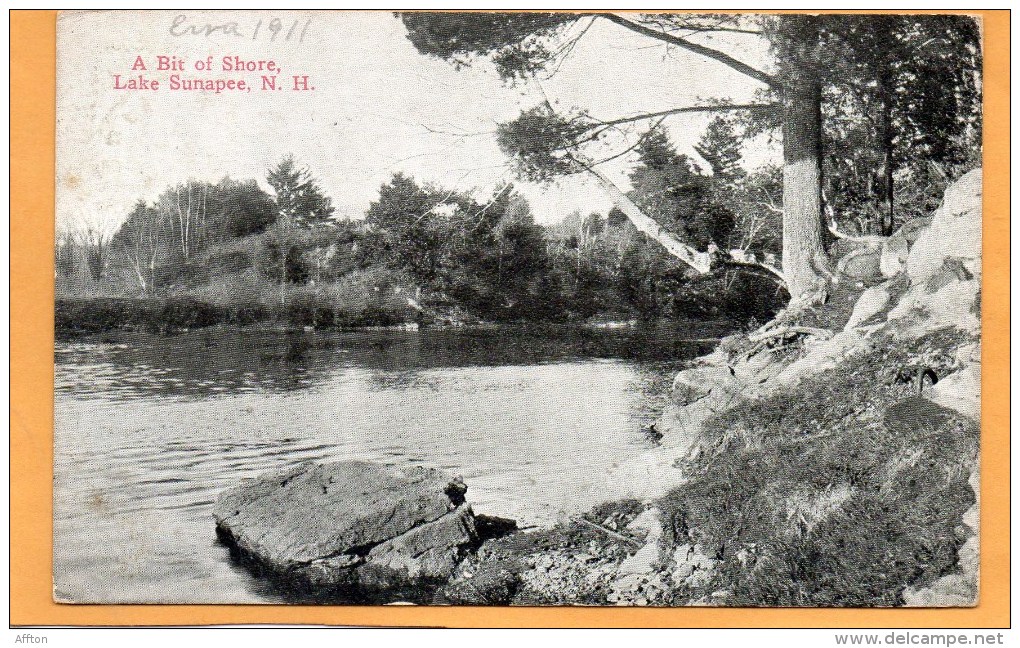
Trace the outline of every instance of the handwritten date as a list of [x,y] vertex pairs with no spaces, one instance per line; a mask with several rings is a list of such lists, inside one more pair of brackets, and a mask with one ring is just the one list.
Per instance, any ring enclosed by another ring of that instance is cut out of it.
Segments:
[[282,20],[278,17],[268,20],[260,19],[253,25],[237,21],[228,21],[219,23],[197,22],[192,20],[185,14],[178,14],[173,20],[169,29],[170,34],[176,37],[211,37],[217,35],[222,35],[274,42],[289,42],[303,43],[311,24],[311,18],[304,20]]

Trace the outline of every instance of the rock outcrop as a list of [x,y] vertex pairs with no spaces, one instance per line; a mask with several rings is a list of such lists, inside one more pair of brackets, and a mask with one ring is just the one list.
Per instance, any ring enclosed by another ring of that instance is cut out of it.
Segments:
[[[881,257],[864,282],[844,274],[842,283],[859,290],[842,320],[818,323],[779,318],[754,334],[726,339],[714,353],[697,360],[674,379],[673,402],[656,425],[665,434],[661,446],[616,469],[608,484],[614,495],[648,501],[661,497],[669,488],[682,487],[699,472],[699,457],[705,450],[699,438],[707,421],[738,405],[796,392],[798,385],[826,371],[839,370],[865,357],[880,357],[885,349],[929,349],[908,355],[909,362],[938,369],[937,383],[918,391],[921,395],[890,406],[882,424],[895,434],[895,422],[903,418],[903,439],[912,436],[919,426],[935,420],[930,416],[895,417],[901,408],[940,412],[938,429],[952,427],[946,422],[961,414],[973,427],[980,422],[980,327],[982,202],[981,169],[965,174],[947,189],[942,204],[930,218],[912,220],[881,245]],[[697,543],[678,541],[670,554],[663,555],[650,543],[623,564],[613,588],[614,601],[642,601],[638,589],[653,581],[660,568],[670,572],[673,587],[693,591],[709,580],[717,559],[708,557]],[[958,549],[956,569],[932,584],[904,588],[901,604],[920,606],[974,605],[977,591],[978,505],[969,507],[956,531],[967,538]],[[976,461],[966,453],[943,460],[972,476],[970,484],[977,498]],[[729,560],[753,565],[755,556],[737,554]],[[709,596],[686,604],[726,604]],[[850,498],[833,500],[833,511],[838,512]],[[805,501],[824,500],[823,493],[804,495]],[[813,334],[820,326],[829,329],[831,336]],[[861,402],[861,416],[867,417],[869,404]],[[917,342],[944,339],[943,345]],[[889,457],[890,467],[896,465],[897,457]],[[806,336],[793,337],[799,327]],[[825,305],[807,311],[825,311]]]
[[975,494],[977,500],[963,516],[962,523],[968,537],[958,551],[958,572],[941,577],[929,586],[924,588],[906,587],[903,596],[905,605],[909,607],[962,607],[975,605],[979,594],[978,588],[980,563],[979,546],[980,491],[979,484],[979,474],[976,469],[970,476],[969,483]]
[[931,225],[921,233],[910,249],[906,265],[912,284],[917,285],[928,281],[943,265],[948,258],[960,259],[972,275],[981,275],[982,237],[982,169],[975,169],[962,177],[947,188],[942,204],[933,215]]
[[646,605],[668,587],[658,569],[663,561],[661,537],[662,533],[661,511],[654,507],[646,510],[628,524],[627,529],[632,535],[643,538],[644,545],[620,563],[607,598],[611,602],[617,605]]
[[219,536],[226,543],[282,580],[315,589],[350,588],[373,590],[432,583],[447,579],[465,553],[477,544],[474,513],[464,499],[465,484],[440,471],[418,466],[403,469],[364,462],[347,461],[321,465],[306,463],[290,469],[250,480],[221,494],[213,511]]

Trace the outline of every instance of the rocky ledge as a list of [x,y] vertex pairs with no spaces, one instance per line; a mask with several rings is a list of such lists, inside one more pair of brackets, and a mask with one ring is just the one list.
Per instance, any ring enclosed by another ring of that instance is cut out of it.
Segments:
[[466,487],[461,480],[437,470],[418,466],[401,468],[356,461],[347,461],[320,465],[309,463],[252,479],[220,494],[213,512],[219,537],[244,560],[296,591],[320,597],[340,592],[365,596],[371,593],[404,591],[410,598],[421,598],[451,575],[462,558],[476,547],[481,539],[475,515],[465,500]]
[[305,466],[247,484],[222,495],[215,514],[223,537],[281,574],[299,577],[305,584],[386,586],[429,581],[440,587],[418,590],[413,601],[463,605],[600,605],[846,607],[974,605],[978,594],[981,280],[981,171],[975,169],[950,186],[939,209],[922,223],[907,223],[899,233],[854,258],[872,257],[870,272],[842,277],[828,298],[791,307],[756,332],[731,336],[675,378],[670,405],[656,424],[663,435],[661,446],[619,467],[605,488],[615,500],[548,529],[487,535],[487,520],[473,515],[464,500],[464,485],[437,471],[420,468],[405,471],[358,463]]

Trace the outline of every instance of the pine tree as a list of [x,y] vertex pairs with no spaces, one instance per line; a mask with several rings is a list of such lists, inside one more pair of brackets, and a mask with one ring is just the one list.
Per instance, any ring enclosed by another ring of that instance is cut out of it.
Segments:
[[614,202],[641,231],[656,239],[674,256],[701,273],[712,271],[711,256],[672,236],[630,200],[598,167],[599,161],[584,155],[583,145],[600,140],[614,126],[690,112],[750,111],[782,114],[784,162],[784,241],[783,274],[791,296],[818,293],[823,281],[818,261],[827,261],[822,243],[821,138],[820,18],[810,16],[780,15],[760,30],[770,42],[777,60],[777,73],[769,73],[681,35],[685,29],[706,33],[729,25],[703,26],[698,16],[658,14],[530,14],[408,13],[400,15],[418,52],[443,59],[461,67],[476,58],[488,57],[495,63],[502,77],[511,81],[534,75],[556,57],[545,56],[546,52],[570,52],[572,47],[564,41],[568,26],[579,21],[602,21],[719,63],[762,85],[770,101],[766,103],[685,106],[610,120],[596,120],[586,112],[557,113],[549,103],[525,112],[516,120],[500,125],[497,139],[502,150],[513,158],[521,177],[544,181],[570,173],[585,173],[597,180]]
[[745,175],[740,163],[741,157],[741,140],[735,131],[734,120],[723,117],[716,117],[710,123],[702,137],[694,147],[695,151],[707,162],[712,170],[714,177],[727,182],[731,182]]
[[324,195],[318,183],[307,168],[298,166],[293,156],[289,155],[279,162],[275,168],[269,171],[267,180],[275,192],[275,199],[281,224],[285,227],[291,225],[313,227],[331,223],[334,210],[330,198]]
[[627,194],[649,217],[687,243],[701,249],[706,249],[709,244],[725,245],[733,225],[732,214],[712,201],[712,179],[702,174],[700,168],[687,156],[679,153],[662,128],[656,128],[645,135],[637,149],[637,163],[629,175],[633,189]]

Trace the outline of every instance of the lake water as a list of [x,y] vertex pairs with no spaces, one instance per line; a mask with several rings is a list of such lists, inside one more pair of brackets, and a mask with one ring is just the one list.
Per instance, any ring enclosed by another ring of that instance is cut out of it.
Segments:
[[682,362],[711,348],[688,339],[720,335],[720,325],[676,324],[618,330],[548,327],[338,333],[211,329],[165,337],[125,333],[56,344],[54,579],[57,598],[83,602],[280,602],[282,595],[230,559],[227,549],[216,541],[211,510],[216,494],[246,478],[308,460],[360,459],[395,464],[426,464],[463,476],[475,511],[514,518],[522,525],[544,525],[599,504],[601,483],[615,466],[652,446],[641,428],[654,420],[664,405],[670,380]]

